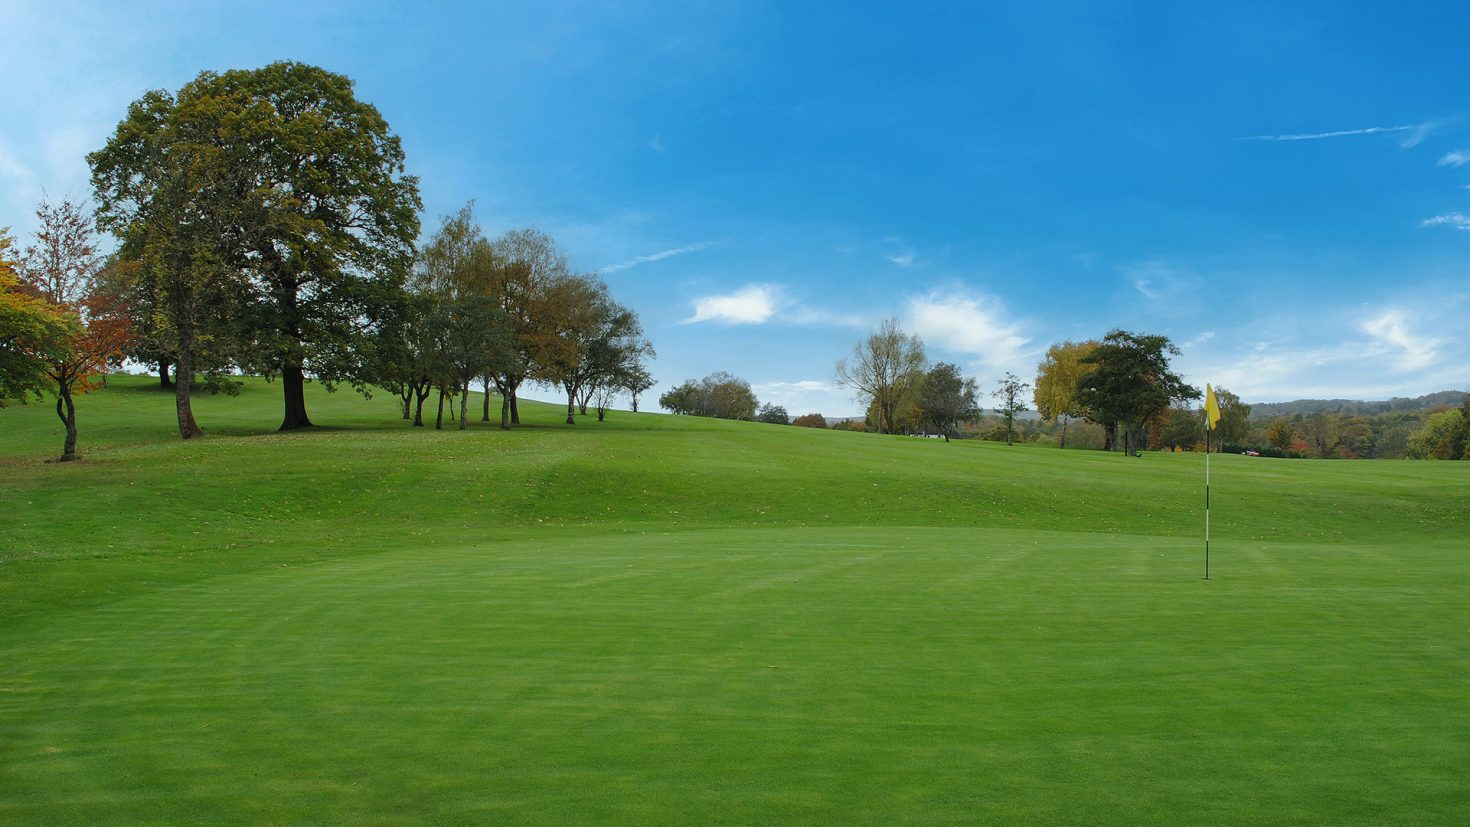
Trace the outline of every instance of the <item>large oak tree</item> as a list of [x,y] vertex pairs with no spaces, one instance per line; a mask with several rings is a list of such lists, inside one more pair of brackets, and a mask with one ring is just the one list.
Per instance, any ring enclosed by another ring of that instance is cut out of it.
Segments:
[[89,157],[104,218],[127,238],[156,220],[209,225],[180,250],[190,253],[159,265],[183,269],[200,263],[237,272],[247,287],[241,305],[246,311],[239,338],[241,366],[281,377],[284,397],[282,431],[309,426],[303,387],[308,374],[328,383],[344,381],[362,389],[370,376],[371,332],[393,308],[419,230],[417,179],[405,174],[402,146],[376,108],[356,98],[349,78],[299,62],[278,62],[260,69],[202,73],[177,93],[153,92],[140,99],[103,149]]

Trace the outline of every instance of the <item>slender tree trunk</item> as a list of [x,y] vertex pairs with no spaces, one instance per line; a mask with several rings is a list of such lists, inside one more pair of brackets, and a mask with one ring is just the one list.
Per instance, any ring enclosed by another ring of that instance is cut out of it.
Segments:
[[638,411],[638,394],[631,394],[631,402],[632,412],[637,413]]
[[161,389],[170,389],[174,387],[174,383],[170,376],[170,371],[171,363],[166,360],[159,360],[157,367],[159,376]]
[[1068,418],[1065,414],[1061,416],[1062,424],[1062,429],[1060,443],[1059,447],[1063,449],[1065,448]]
[[568,392],[568,399],[566,424],[573,425],[575,424],[574,414],[575,412],[575,400],[573,391],[569,389]]
[[413,395],[413,391],[411,387],[406,387],[406,389],[401,395],[403,406],[403,419],[407,420],[411,419],[411,403]]
[[188,359],[181,357],[177,362],[175,374],[175,391],[177,420],[182,440],[186,440],[202,435],[202,430],[197,424],[193,415],[191,398],[192,368]]
[[459,429],[464,431],[467,427],[468,386],[471,380],[467,379],[465,383],[465,387],[460,397]]
[[597,415],[597,420],[601,422],[605,421],[606,408],[602,406],[598,406],[596,409]]
[[58,393],[56,405],[57,415],[65,427],[65,436],[63,452],[58,461],[65,462],[74,461],[79,459],[75,449],[77,438],[75,415],[75,409],[69,382],[58,382]]
[[456,396],[456,392],[452,391],[448,393],[449,407],[449,417],[451,422],[456,421],[455,406]]
[[511,417],[511,423],[514,425],[521,425],[518,409],[518,385],[513,385],[509,388],[510,398],[509,402]]
[[483,388],[483,398],[482,402],[483,406],[482,422],[490,422],[490,394],[491,380],[488,375],[482,378]]
[[300,429],[313,426],[307,414],[304,398],[304,371],[300,362],[293,362],[281,366],[284,401],[284,418],[279,430],[284,431]]
[[442,430],[444,411],[445,394],[444,390],[441,386],[438,391],[438,409],[435,430]]

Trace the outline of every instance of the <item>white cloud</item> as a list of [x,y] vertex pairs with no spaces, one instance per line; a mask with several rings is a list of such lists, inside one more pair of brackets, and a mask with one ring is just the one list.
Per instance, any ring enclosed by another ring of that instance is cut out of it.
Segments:
[[599,273],[606,274],[625,270],[643,263],[651,262],[702,250],[714,246],[716,242],[705,241],[681,247],[668,249],[645,255],[614,264],[607,265],[599,269]]
[[957,290],[936,290],[924,295],[911,297],[906,304],[905,328],[916,333],[928,344],[975,357],[991,368],[1022,370],[1031,369],[1026,361],[1032,354],[1025,349],[1031,339],[1023,334],[1021,324],[1008,318],[1005,310],[997,298],[980,295],[969,295]]
[[701,297],[695,300],[695,314],[679,324],[691,324],[709,321],[732,325],[737,324],[763,324],[775,314],[780,304],[780,289],[774,285],[751,284],[733,293]]
[[1453,212],[1440,215],[1422,221],[1420,226],[1451,226],[1461,230],[1465,230],[1470,231],[1470,218],[1458,212]]
[[1133,287],[1147,298],[1157,300],[1161,295],[1153,288],[1152,283],[1149,279],[1141,278],[1134,279]]
[[1470,152],[1463,150],[1456,150],[1448,153],[1441,157],[1437,163],[1438,166],[1446,166],[1452,168],[1458,168],[1470,162]]
[[901,267],[907,268],[913,266],[916,261],[916,254],[911,249],[900,254],[884,256],[887,260]]
[[1431,122],[1387,127],[1372,127],[1316,133],[1297,133],[1247,136],[1236,138],[1237,141],[1299,141],[1387,133],[1405,133],[1405,137],[1400,142],[1400,147],[1409,148],[1418,145],[1435,125]]
[[1445,343],[1444,339],[1416,334],[1410,331],[1403,312],[1398,310],[1389,310],[1376,317],[1364,321],[1360,328],[1378,342],[1391,348],[1402,351],[1397,360],[1399,366],[1406,370],[1418,370],[1428,366],[1436,360],[1438,348]]

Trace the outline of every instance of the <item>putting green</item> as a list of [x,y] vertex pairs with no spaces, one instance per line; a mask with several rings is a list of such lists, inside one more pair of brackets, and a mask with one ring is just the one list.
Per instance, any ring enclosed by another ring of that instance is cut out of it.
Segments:
[[1465,583],[1436,575],[1464,554],[1446,545],[1396,553],[1372,546],[1263,544],[1220,554],[1215,581],[1200,580],[1198,547],[1174,538],[986,528],[852,528],[671,531],[506,530],[485,543],[394,551],[213,577],[9,626],[0,636],[5,771],[0,816],[8,822],[486,822],[873,823],[962,821],[1072,823],[1462,823],[1470,819],[1463,775],[1468,729]]

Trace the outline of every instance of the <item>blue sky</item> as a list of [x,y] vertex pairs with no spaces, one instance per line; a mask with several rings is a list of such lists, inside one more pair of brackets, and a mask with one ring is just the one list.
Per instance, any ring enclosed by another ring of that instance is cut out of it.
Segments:
[[1470,9],[1462,5],[1107,4],[529,3],[0,3],[0,221],[24,240],[43,188],[55,196],[89,194],[84,155],[104,142],[130,102],[149,88],[177,88],[198,73],[295,58],[350,75],[403,139],[411,171],[422,179],[426,231],[470,198],[487,233],[534,224],[560,238],[575,268],[601,273],[618,297],[639,312],[658,350],[658,388],[723,369],[751,380],[760,396],[798,413],[857,414],[862,408],[832,384],[833,364],[885,316],[922,335],[933,358],[957,362],[989,389],[1007,369],[1029,378],[1050,342],[1099,336],[1114,326],[1169,335],[1185,350],[1176,363],[1191,381],[1226,386],[1251,402],[1326,396],[1381,398],[1470,386],[1470,236]]

